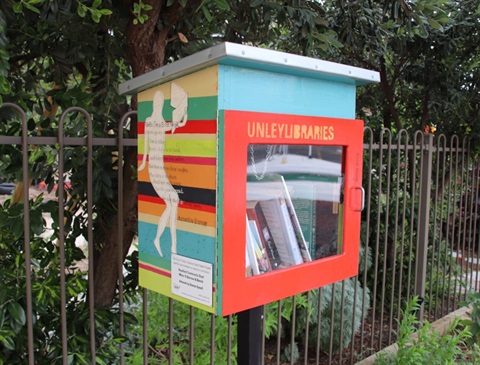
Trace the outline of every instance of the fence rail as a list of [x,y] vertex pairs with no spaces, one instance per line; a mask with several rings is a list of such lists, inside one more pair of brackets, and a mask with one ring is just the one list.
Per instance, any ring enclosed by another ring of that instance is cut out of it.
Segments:
[[[124,211],[126,171],[130,166],[124,165],[125,151],[136,147],[137,140],[117,133],[110,137],[95,137],[88,113],[80,108],[67,109],[60,117],[56,135],[39,136],[40,130],[29,128],[26,115],[19,106],[7,103],[0,108],[2,126],[20,121],[19,135],[0,135],[0,171],[8,171],[11,161],[19,161],[18,168],[22,170],[23,222],[22,236],[14,238],[24,240],[19,250],[25,276],[20,286],[24,291],[21,296],[0,299],[0,306],[10,317],[16,310],[25,312],[25,321],[0,323],[0,331],[15,328],[17,334],[9,336],[14,344],[3,341],[2,354],[7,361],[15,349],[19,363],[34,364],[53,363],[172,364],[236,363],[236,315],[219,318],[142,289],[133,289],[131,278],[135,273],[135,251],[130,250],[129,260],[125,261],[124,232],[125,218],[130,213]],[[364,186],[366,193],[366,205],[362,215],[361,257],[358,276],[304,294],[267,305],[264,309],[262,345],[263,364],[352,364],[393,343],[404,303],[414,296],[419,296],[423,301],[418,317],[433,321],[455,310],[470,291],[478,291],[479,233],[479,167],[471,152],[468,139],[450,138],[421,133],[381,131],[377,142],[371,128],[366,128],[364,143]],[[113,306],[106,308],[95,306],[96,242],[100,233],[95,224],[101,214],[95,194],[103,191],[99,180],[110,186],[116,201],[112,203],[112,216],[116,215],[116,245],[112,258],[118,278]],[[54,168],[55,194],[46,194],[57,204],[56,215],[48,217],[53,223],[42,228],[40,235],[35,227],[39,202],[31,201],[32,184],[42,166],[31,158],[41,146],[49,149],[43,152]],[[52,317],[51,328],[38,328],[45,315],[40,307],[43,302],[39,289],[47,283],[41,256],[51,250],[50,263],[58,262],[58,306],[59,316]],[[68,185],[73,176],[72,161],[83,157],[82,168],[74,171],[84,176],[81,200],[73,199],[74,187]],[[12,244],[1,241],[12,232],[1,233],[16,222],[0,224],[0,244],[4,262],[8,261]],[[65,136],[64,125],[83,119],[85,135]],[[76,336],[80,337],[77,316],[83,319],[85,346],[74,344]],[[132,111],[119,120],[118,130],[123,131],[126,120],[135,115]],[[101,174],[102,160],[112,164],[107,176]],[[4,202],[0,209],[5,218],[13,204]],[[85,251],[78,261],[72,258],[78,245]],[[72,243],[80,233],[84,238],[84,245]],[[73,277],[82,291],[72,288]],[[38,250],[40,236],[43,247]]]

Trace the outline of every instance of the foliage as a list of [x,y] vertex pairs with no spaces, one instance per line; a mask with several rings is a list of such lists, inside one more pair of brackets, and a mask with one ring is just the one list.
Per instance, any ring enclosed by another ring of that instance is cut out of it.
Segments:
[[384,126],[388,128],[414,130],[434,126],[439,133],[476,135],[479,117],[478,108],[480,100],[479,91],[478,63],[479,45],[476,41],[480,27],[478,1],[474,0],[456,1],[431,0],[403,1],[367,1],[355,2],[333,1],[328,12],[329,23],[343,46],[330,59],[375,70],[380,73],[381,80],[380,85],[363,90],[359,96],[359,116],[366,119],[371,126]]
[[[465,363],[477,363],[480,354],[478,346],[469,351],[464,348],[464,344],[472,336],[467,328],[459,329],[459,320],[455,320],[450,327],[448,327],[442,335],[437,331],[433,330],[428,322],[422,325],[417,319],[416,312],[418,308],[418,298],[413,298],[407,305],[403,313],[397,340],[398,349],[396,353],[380,353],[377,357],[375,364],[381,365],[390,364],[406,365],[425,364],[440,365]],[[417,338],[412,337],[416,332]]]
[[9,94],[11,90],[10,89],[10,83],[7,77],[9,68],[9,54],[7,50],[7,46],[8,40],[5,34],[5,30],[6,24],[3,12],[2,12],[0,8],[0,105],[2,102],[2,95]]
[[[23,204],[12,204],[12,200],[7,200],[0,208],[0,266],[2,281],[0,288],[0,364],[23,364],[27,362],[27,324],[28,316],[32,319],[34,337],[32,338],[36,364],[60,364],[62,352],[62,304],[60,284],[61,272],[59,246],[56,240],[59,236],[45,229],[44,214],[49,214],[53,219],[52,228],[58,227],[58,208],[54,201],[44,201],[42,195],[30,202],[31,233],[30,244],[31,263],[25,264],[23,218]],[[75,245],[75,235],[68,235],[65,239],[64,249],[65,255],[65,312],[68,359],[69,363],[84,364],[90,363],[90,311],[87,298],[87,273],[80,268],[80,262],[86,258],[83,251]],[[115,364],[119,352],[119,344],[126,340],[118,334],[119,322],[118,309],[96,309],[95,315],[96,364]],[[27,273],[31,274],[32,313],[27,313]],[[126,313],[125,323],[132,323],[136,320]]]
[[[453,152],[442,154],[437,149],[448,147],[456,148],[453,137],[447,144],[445,135],[433,137],[434,145],[432,153],[432,177],[428,182],[431,193],[430,211],[421,213],[422,196],[421,187],[426,176],[420,165],[426,164],[425,153],[420,150],[418,141],[429,136],[418,131],[412,139],[407,131],[403,130],[397,133],[386,130],[381,130],[379,142],[397,147],[391,148],[373,149],[364,155],[364,174],[363,179],[367,192],[367,205],[362,214],[362,241],[372,252],[374,267],[366,273],[367,285],[375,298],[374,308],[399,313],[402,298],[410,298],[415,289],[417,252],[419,227],[425,220],[428,230],[426,270],[426,291],[424,300],[432,310],[436,310],[435,306],[442,304],[461,281],[460,266],[453,254],[455,250],[469,249],[472,245],[463,245],[459,227],[467,228],[466,236],[478,229],[473,225],[465,225],[466,221],[461,212],[466,200],[473,202],[473,196],[467,193],[475,183],[469,171],[471,165],[463,153]],[[366,137],[368,143],[378,143],[372,128],[366,128]],[[416,153],[410,148],[414,144],[418,145]]]
[[[318,341],[318,336],[320,332],[320,348],[327,353],[336,352],[347,347],[352,340],[354,333],[358,330],[370,307],[370,298],[368,289],[363,289],[355,279],[351,278],[335,284],[329,285],[318,290],[305,294],[298,295],[288,300],[283,300],[280,308],[282,321],[281,322],[282,330],[281,335],[287,343],[283,355],[289,362],[292,352],[294,357],[294,363],[299,358],[299,344],[305,344],[305,335],[308,323],[309,346],[315,346]],[[279,306],[275,303],[266,306],[266,324],[265,337],[269,338],[278,332],[277,323]],[[293,350],[289,341],[290,335],[295,337]],[[293,317],[295,312],[295,331],[292,335]]]
[[[211,334],[212,319],[214,323],[215,328],[214,339],[214,363],[225,363],[228,355],[228,321],[224,318],[214,316],[202,310],[196,309],[180,302],[174,302],[172,308],[172,315],[174,319],[175,326],[172,330],[173,334],[172,357],[172,364],[184,364],[190,362],[190,341],[194,341],[194,351],[193,358],[195,364],[205,364],[210,363]],[[168,364],[169,322],[169,299],[163,295],[148,291],[147,331],[148,345],[148,364]],[[128,355],[125,364],[132,365],[138,365],[143,364],[142,333],[142,325],[140,320],[138,325],[131,328],[129,334],[134,347],[127,349]],[[189,335],[190,311],[194,311],[193,323],[195,338],[191,339]],[[235,338],[232,338],[231,360],[236,359],[237,348]],[[135,318],[142,318],[142,309],[138,308],[134,313]],[[236,324],[230,330],[236,334]]]
[[480,292],[472,292],[467,295],[466,301],[459,303],[462,306],[467,306],[471,307],[471,311],[468,312],[470,319],[462,321],[462,325],[466,326],[471,332],[472,336],[469,342],[469,345],[480,344]]

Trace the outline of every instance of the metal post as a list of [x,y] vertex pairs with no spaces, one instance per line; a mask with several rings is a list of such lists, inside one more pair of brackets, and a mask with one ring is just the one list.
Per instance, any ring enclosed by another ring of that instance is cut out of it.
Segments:
[[238,313],[237,316],[238,321],[237,328],[237,342],[238,348],[237,363],[240,365],[257,365],[262,364],[262,327],[264,311],[264,307],[260,306]]
[[433,155],[433,135],[428,134],[423,136],[425,137],[422,154],[421,175],[419,198],[418,234],[417,239],[416,262],[415,285],[415,294],[420,300],[419,304],[418,319],[423,322],[425,293],[426,281],[427,259],[428,251],[429,227],[431,188],[432,165]]

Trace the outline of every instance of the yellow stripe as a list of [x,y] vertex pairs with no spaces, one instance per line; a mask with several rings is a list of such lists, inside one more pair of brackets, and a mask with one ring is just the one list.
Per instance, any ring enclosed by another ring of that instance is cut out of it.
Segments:
[[[187,91],[189,98],[195,97],[216,96],[218,93],[218,66],[216,65],[174,80],[175,83]],[[155,91],[161,90],[166,100],[171,98],[170,94],[171,82],[167,82],[167,83],[157,86],[140,93],[138,96],[138,102],[148,101],[152,101]]]
[[[215,313],[215,307],[214,307],[210,307],[188,299],[176,295],[171,292],[171,279],[167,277],[150,271],[143,268],[139,268],[139,285],[146,288],[162,294],[190,305],[204,310],[211,313]],[[216,300],[216,294],[214,291],[212,294],[212,301],[215,306]]]
[[206,157],[216,157],[216,140],[197,140],[179,139],[174,140],[166,140],[164,154],[173,156]]
[[167,134],[166,136],[166,140],[205,140],[216,141],[217,139],[217,135],[215,134],[182,134],[178,133],[180,134]]
[[[177,220],[176,228],[179,230],[210,237],[216,237],[216,228],[201,225],[187,222],[181,220]],[[159,216],[142,213],[138,212],[138,217],[139,221],[154,224],[158,224],[159,220]],[[179,214],[180,219],[183,217]],[[166,225],[169,226],[169,224]]]

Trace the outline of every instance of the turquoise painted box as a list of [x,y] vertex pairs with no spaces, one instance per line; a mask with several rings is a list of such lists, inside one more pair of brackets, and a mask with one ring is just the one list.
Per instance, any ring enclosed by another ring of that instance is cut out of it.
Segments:
[[[354,120],[356,87],[379,81],[378,73],[363,69],[266,49],[228,43],[223,43],[123,83],[119,88],[122,94],[136,94],[138,99],[138,175],[139,265],[140,285],[213,313],[225,315],[256,306],[355,275],[358,257],[359,218],[362,202],[361,173],[363,122]],[[271,192],[273,185],[284,189],[283,193],[291,201],[290,220],[298,241],[287,247],[303,250],[302,261],[291,262],[284,252],[282,258],[275,249],[281,250],[280,226],[269,231],[274,245],[266,247],[263,231],[249,220],[248,210],[261,193]],[[279,177],[281,184],[267,185]]]

